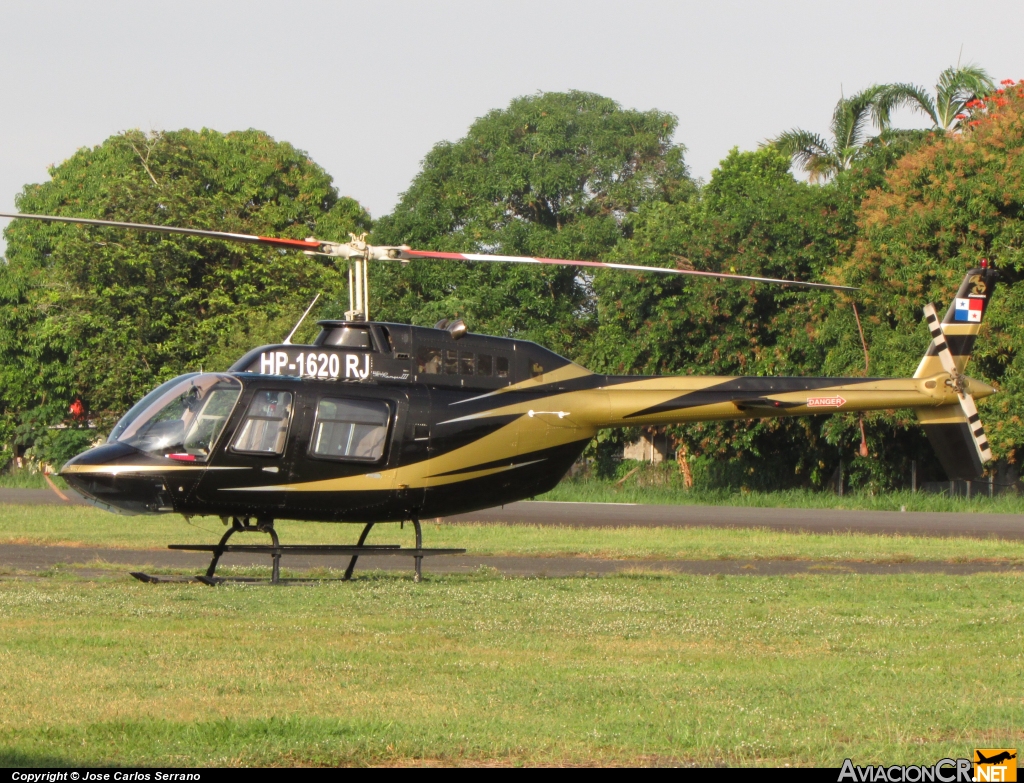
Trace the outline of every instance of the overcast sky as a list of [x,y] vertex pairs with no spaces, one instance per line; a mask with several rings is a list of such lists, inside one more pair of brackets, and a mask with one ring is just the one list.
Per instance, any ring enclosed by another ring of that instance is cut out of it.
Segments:
[[397,2],[254,2],[57,2],[4,0],[0,7],[2,98],[0,121],[0,212],[14,209],[14,195],[27,183],[45,181],[47,167],[124,129],[155,130],[208,127],[223,131],[255,127],[305,150],[332,174],[341,193],[357,198],[375,218],[390,211],[434,142],[460,138],[474,119],[520,95],[569,89],[594,90],[629,108],[666,110],[680,117],[677,140],[686,146],[690,171],[704,179],[733,145],[745,150],[794,125],[825,133],[836,100],[876,82],[905,81],[931,86],[942,69],[961,60],[983,65],[995,79],[1024,77],[1020,32],[1024,27],[1024,2],[850,2],[846,3],[685,1],[561,2],[557,0]]

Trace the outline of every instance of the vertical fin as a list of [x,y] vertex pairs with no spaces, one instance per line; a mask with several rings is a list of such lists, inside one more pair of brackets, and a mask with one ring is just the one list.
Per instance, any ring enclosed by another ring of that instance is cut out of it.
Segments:
[[[987,265],[969,270],[941,322],[935,324],[940,330],[951,353],[958,372],[963,373],[975,343],[991,294],[995,288],[998,276],[996,270]],[[944,371],[939,355],[939,350],[933,340],[915,373],[914,378],[929,377]],[[929,321],[929,327],[935,337],[933,326]]]
[[985,463],[993,458],[977,408],[963,373],[975,343],[989,299],[997,282],[996,270],[983,261],[982,267],[970,270],[965,277],[952,304],[940,323],[934,304],[925,305],[923,314],[933,340],[915,373],[914,378],[923,378],[946,373],[949,377],[945,382],[951,384],[958,394],[959,404],[916,409],[916,413],[949,479],[975,479],[983,473]]

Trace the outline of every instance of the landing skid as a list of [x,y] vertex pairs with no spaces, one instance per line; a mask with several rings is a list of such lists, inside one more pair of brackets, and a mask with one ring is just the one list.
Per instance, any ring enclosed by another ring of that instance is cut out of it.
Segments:
[[[272,561],[271,584],[280,584],[280,560],[283,555],[333,555],[352,556],[342,580],[351,580],[359,556],[367,555],[412,557],[414,561],[414,580],[419,583],[422,579],[422,561],[425,556],[460,554],[465,553],[466,549],[426,549],[422,547],[422,535],[421,524],[417,518],[412,519],[417,543],[414,548],[403,548],[399,545],[366,545],[365,540],[375,523],[368,523],[363,530],[356,545],[281,545],[271,519],[259,519],[254,525],[247,519],[234,518],[231,527],[216,545],[169,545],[169,549],[183,551],[200,551],[211,552],[213,556],[205,574],[193,577],[179,577],[150,575],[142,572],[131,572],[132,577],[147,583],[182,582],[198,581],[213,587],[226,581],[260,583],[267,580],[255,578],[233,577],[228,579],[216,576],[216,569],[223,554],[233,552],[271,555]],[[272,545],[227,545],[231,535],[242,532],[260,532],[270,534]]]

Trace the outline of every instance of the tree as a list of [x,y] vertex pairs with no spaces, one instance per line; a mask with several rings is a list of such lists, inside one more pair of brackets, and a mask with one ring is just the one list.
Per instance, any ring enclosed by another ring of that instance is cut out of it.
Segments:
[[[1023,229],[1020,216],[1024,210],[1024,86],[1018,83],[985,98],[972,110],[963,133],[932,136],[930,141],[904,156],[888,173],[885,183],[864,199],[858,219],[861,234],[841,273],[846,282],[860,287],[864,326],[871,349],[873,375],[906,375],[912,373],[930,338],[921,316],[921,305],[929,301],[948,305],[967,269],[978,265],[982,258],[992,259],[1001,268],[1003,282],[990,307],[967,374],[996,385],[1000,393],[979,405],[994,454],[1012,463],[1019,462],[1024,441],[1024,335],[1019,327],[1024,320],[1024,288],[1019,283],[1024,272]],[[842,374],[854,363],[848,328],[834,327],[830,320],[823,328],[823,339],[831,344],[827,366],[831,373]],[[906,411],[876,416],[890,441],[915,423]]]
[[903,107],[908,107],[925,114],[932,123],[935,130],[946,132],[957,127],[964,115],[965,106],[980,96],[989,95],[995,88],[994,82],[984,69],[971,64],[946,68],[940,75],[936,85],[934,97],[924,88],[909,84],[897,84],[885,85],[875,104],[877,119],[882,126],[888,127],[892,112]]
[[[377,222],[372,236],[377,244],[405,244],[439,250],[596,259],[629,233],[631,219],[643,204],[683,199],[694,192],[683,161],[683,148],[671,142],[677,119],[659,111],[624,110],[612,100],[590,93],[572,91],[517,98],[505,109],[493,111],[473,123],[464,139],[436,144],[393,213]],[[376,310],[384,317],[429,324],[442,317],[464,316],[473,330],[532,338],[572,355],[593,324],[593,302],[585,279],[575,269],[514,267],[492,264],[467,265],[453,262],[416,262],[403,269],[376,267],[374,287],[384,298]]]
[[[686,279],[604,272],[595,276],[594,287],[599,303],[600,326],[588,349],[587,366],[612,373],[719,375],[819,375],[826,354],[816,341],[817,329],[835,303],[832,293],[702,278]],[[666,265],[674,263],[703,270],[808,280],[827,280],[836,258],[855,231],[853,203],[842,200],[840,186],[814,187],[793,178],[788,157],[769,147],[753,152],[730,151],[696,199],[677,204],[657,203],[645,205],[635,220],[633,236],[620,242],[610,258],[636,264]],[[820,438],[820,419],[709,423],[676,428],[675,435],[686,443],[691,454],[735,465],[749,486],[823,483],[838,457],[836,448]]]
[[830,125],[831,143],[813,132],[797,129],[786,131],[768,143],[809,172],[811,182],[822,182],[832,179],[840,172],[849,169],[853,162],[862,157],[865,143],[869,140],[867,130],[872,121],[884,132],[888,118],[877,112],[876,104],[889,88],[885,85],[875,85],[848,98],[843,97],[837,104]]
[[[265,338],[280,339],[318,290],[343,300],[345,278],[324,262],[307,256],[190,237],[14,220],[7,229],[8,262],[0,267],[0,347],[6,360],[0,374],[0,398],[8,424],[32,410],[34,419],[50,423],[65,418],[72,399],[82,398],[92,419],[106,426],[155,384],[190,369],[218,369]],[[93,149],[83,149],[51,171],[49,182],[26,186],[16,200],[20,211],[172,225],[301,238],[345,239],[348,231],[369,229],[369,216],[353,199],[340,198],[329,176],[302,152],[255,130],[233,133],[185,130],[147,135],[134,131],[116,135]]]

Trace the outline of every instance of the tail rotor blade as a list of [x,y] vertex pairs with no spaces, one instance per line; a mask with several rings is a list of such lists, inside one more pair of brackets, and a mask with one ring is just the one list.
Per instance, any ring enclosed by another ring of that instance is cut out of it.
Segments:
[[961,376],[947,343],[934,305],[930,303],[923,308],[926,322],[932,335],[932,341],[943,367],[953,380],[961,407],[965,415],[976,449],[983,465],[993,458],[974,399],[964,388],[964,380]]
[[932,341],[938,355],[943,368],[951,377],[956,378],[959,374],[955,361],[947,343],[934,305],[930,303],[923,307],[926,322],[932,337]]
[[983,464],[992,460],[992,453],[973,397],[968,393],[960,393],[958,399],[966,417],[979,456]]

